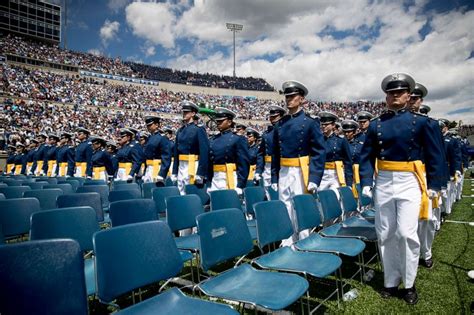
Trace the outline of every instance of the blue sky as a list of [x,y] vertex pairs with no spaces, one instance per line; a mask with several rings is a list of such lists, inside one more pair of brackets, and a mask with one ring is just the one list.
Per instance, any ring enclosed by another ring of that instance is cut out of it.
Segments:
[[394,72],[406,72],[428,87],[429,93],[425,102],[431,106],[435,115],[474,123],[474,1],[432,0],[381,1],[369,0],[302,0],[289,2],[280,0],[184,0],[145,2],[134,2],[127,0],[92,1],[88,0],[68,0],[68,27],[66,31],[67,47],[73,50],[98,53],[109,56],[179,69],[232,75],[232,33],[225,28],[225,22],[244,24],[244,30],[237,34],[237,75],[262,77],[278,88],[286,79],[296,79],[308,85],[311,99],[335,100],[384,99],[379,83],[386,74]]

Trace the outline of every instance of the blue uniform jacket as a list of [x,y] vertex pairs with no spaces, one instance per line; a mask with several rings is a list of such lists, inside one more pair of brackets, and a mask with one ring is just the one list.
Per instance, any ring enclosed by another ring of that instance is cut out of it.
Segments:
[[267,156],[272,156],[273,154],[273,136],[274,128],[273,126],[269,126],[265,132],[263,133],[260,145],[259,152],[259,153],[262,157],[263,158],[257,160],[257,168],[256,173],[262,174],[264,171],[265,161],[264,157]]
[[117,158],[119,163],[128,163],[128,162],[132,163],[132,166],[129,174],[128,175],[132,176],[137,175],[139,171],[142,163],[142,158],[137,149],[135,144],[128,143],[118,150],[117,154]]
[[112,154],[111,157],[113,169],[113,175],[116,176],[118,169],[118,163],[119,163],[118,161],[117,154]]
[[349,141],[349,144],[352,162],[354,164],[359,164],[360,162],[360,153],[364,142],[359,139],[357,139],[354,137],[353,139]]
[[13,163],[14,161],[15,166],[17,165],[21,165],[21,173],[19,174],[26,174],[27,155],[27,154],[22,153],[20,154],[15,154]]
[[450,177],[454,177],[456,171],[461,171],[461,165],[462,161],[461,160],[460,148],[460,144],[458,140],[448,133],[444,135],[444,146],[446,155],[446,159],[448,164],[449,174]]
[[434,124],[429,123],[429,118],[419,114],[411,113],[405,109],[396,112],[389,110],[384,113],[377,118],[371,121],[364,144],[361,151],[360,175],[362,187],[373,185],[374,168],[376,159],[391,161],[412,161],[425,159],[426,173],[428,188],[439,191],[443,185],[445,181],[443,151],[436,139],[436,133],[440,132],[434,128]]
[[261,161],[263,160],[263,156],[260,151],[260,146],[256,144],[255,144],[251,146],[248,146],[249,154],[249,161],[250,165],[257,165],[262,163]]
[[209,177],[211,180],[213,175],[212,166],[215,165],[221,165],[231,163],[236,163],[237,183],[237,187],[242,188],[246,187],[249,170],[249,157],[248,146],[246,138],[235,134],[228,130],[215,136],[210,142],[210,168]]
[[29,162],[33,163],[34,161],[34,156],[36,152],[36,150],[31,150],[26,154],[27,156],[27,162]]
[[59,164],[67,162],[67,174],[65,175],[72,176],[74,175],[75,162],[75,158],[74,156],[75,152],[74,147],[68,145],[64,145],[58,148],[56,158],[58,167],[57,168],[57,175],[59,175]]
[[48,146],[44,143],[40,145],[35,151],[33,159],[33,164],[31,169],[30,172],[33,173],[36,171],[37,165],[37,161],[43,161],[48,147],[46,147]]
[[91,159],[93,150],[90,142],[88,138],[78,145],[77,146],[75,150],[75,162],[82,162],[80,163],[86,162],[87,164],[86,170],[86,174],[91,174],[92,170],[91,169]]
[[145,146],[144,153],[146,160],[161,159],[161,165],[159,174],[162,178],[166,178],[169,169],[171,164],[171,151],[170,140],[156,132],[156,133],[150,136]]
[[467,139],[461,139],[460,142],[461,146],[462,160],[462,165],[463,169],[467,169],[469,166],[469,153],[468,151],[469,143]]
[[[56,155],[58,148],[56,145],[50,146],[52,145],[49,145],[45,154],[43,161],[43,172],[46,174],[48,170],[48,161],[56,161]],[[52,175],[54,175],[53,173]]]
[[100,150],[93,151],[93,153],[91,159],[91,173],[87,173],[87,176],[92,177],[92,171],[94,167],[105,167],[106,171],[109,176],[113,176],[114,174],[114,170],[111,157],[109,153],[104,149]]
[[326,157],[324,139],[320,129],[319,120],[314,119],[305,114],[302,109],[298,113],[284,116],[275,126],[273,135],[272,178],[272,183],[278,183],[280,167],[280,157],[293,158],[304,156],[310,156],[309,171],[309,182],[313,182],[319,186],[321,181],[324,170],[324,165]]
[[364,132],[360,132],[355,135],[354,139],[363,143],[364,143],[367,135],[367,131],[362,131]]
[[179,167],[179,155],[199,155],[199,165],[196,174],[202,177],[207,177],[209,160],[209,141],[205,129],[193,123],[189,123],[181,127],[176,134],[176,141],[174,153],[173,174],[177,175]]
[[324,136],[325,141],[326,153],[326,162],[342,161],[344,166],[344,175],[347,186],[352,186],[353,178],[352,163],[352,159],[349,144],[347,139],[340,137],[333,133],[328,137]]

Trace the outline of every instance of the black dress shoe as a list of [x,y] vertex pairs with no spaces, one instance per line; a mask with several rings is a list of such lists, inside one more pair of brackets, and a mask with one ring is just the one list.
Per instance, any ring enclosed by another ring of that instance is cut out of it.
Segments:
[[420,262],[421,265],[429,269],[431,269],[432,268],[434,263],[433,264],[433,260],[431,257],[430,259],[422,260]]
[[403,298],[407,304],[412,305],[416,304],[418,301],[418,295],[415,287],[413,286],[412,288],[406,289],[403,290]]
[[381,297],[387,299],[385,298],[398,297],[399,295],[399,291],[398,287],[385,287],[379,291],[379,293]]

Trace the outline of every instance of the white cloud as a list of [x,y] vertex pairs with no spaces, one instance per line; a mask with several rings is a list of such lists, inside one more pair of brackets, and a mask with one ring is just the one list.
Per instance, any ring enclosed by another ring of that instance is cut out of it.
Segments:
[[94,55],[99,56],[103,55],[103,53],[100,49],[92,48],[94,49],[89,49],[87,52]]
[[112,21],[106,20],[105,21],[99,32],[103,45],[105,46],[107,45],[109,41],[116,39],[116,37],[120,27],[120,23],[116,21]]
[[107,7],[115,13],[116,13],[126,6],[130,1],[131,0],[108,0]]
[[[243,23],[245,29],[236,36],[237,76],[263,77],[278,89],[285,80],[296,79],[306,84],[313,99],[342,101],[364,99],[383,100],[384,95],[380,88],[382,77],[393,72],[406,72],[428,87],[429,93],[425,101],[432,106],[434,115],[440,117],[452,111],[474,107],[474,58],[469,59],[474,49],[474,11],[454,10],[443,14],[424,10],[427,0],[416,1],[408,7],[400,1],[381,1],[359,0],[348,2],[343,0],[325,1],[304,0],[291,2],[280,0],[266,1],[244,0],[239,1],[199,0],[192,2],[184,0],[171,3],[131,3],[126,8],[127,22],[134,34],[155,45],[162,45],[171,57],[183,48],[176,44],[180,40],[186,40],[192,45],[193,51],[171,59],[165,64],[171,68],[231,75],[233,63],[232,46],[232,33],[226,29],[225,22]],[[474,111],[469,113],[449,115],[453,119],[462,118],[474,124]],[[419,32],[428,25],[431,31],[424,39]]]

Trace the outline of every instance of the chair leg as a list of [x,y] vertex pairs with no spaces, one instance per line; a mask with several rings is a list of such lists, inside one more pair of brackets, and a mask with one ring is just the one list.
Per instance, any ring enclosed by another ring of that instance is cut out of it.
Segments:
[[364,259],[363,252],[359,254],[359,264],[360,262],[359,270],[361,279],[361,283],[364,283],[363,275],[365,275],[365,263]]

